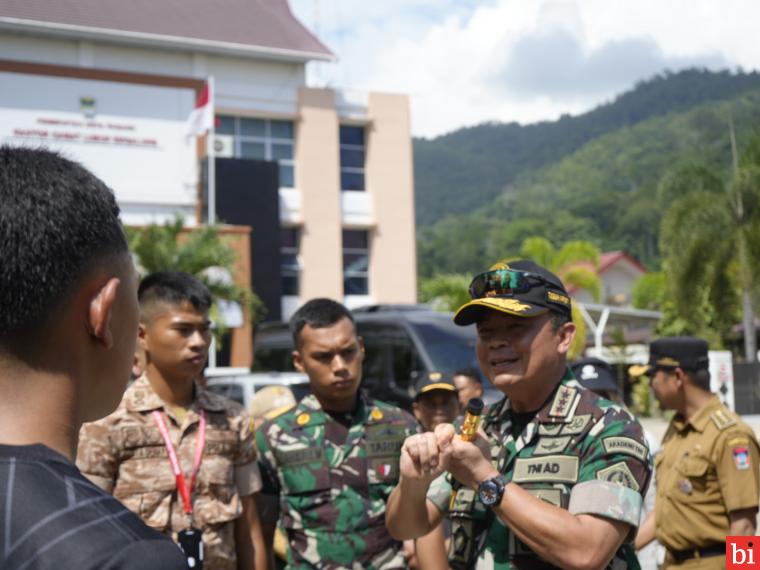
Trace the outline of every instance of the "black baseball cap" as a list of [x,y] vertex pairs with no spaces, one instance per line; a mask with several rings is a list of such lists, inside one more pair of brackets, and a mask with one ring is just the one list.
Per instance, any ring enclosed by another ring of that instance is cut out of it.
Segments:
[[448,391],[456,394],[457,391],[452,379],[446,374],[442,372],[433,371],[433,372],[424,373],[415,386],[415,400],[423,394],[438,390]]
[[670,337],[653,341],[650,345],[650,354],[648,364],[631,366],[628,371],[631,376],[639,376],[650,373],[657,368],[674,368],[678,367],[690,371],[696,371],[709,368],[709,359],[708,355],[709,345],[705,340],[693,337]]
[[571,300],[561,280],[552,272],[530,260],[517,260],[513,262],[501,262],[494,265],[487,271],[476,275],[470,284],[469,291],[472,300],[460,307],[454,317],[454,322],[461,326],[469,325],[479,321],[487,310],[493,310],[520,317],[535,317],[551,311],[571,316]]
[[593,391],[603,391],[619,393],[620,389],[617,382],[613,368],[610,364],[600,359],[592,357],[586,357],[578,360],[571,364],[570,367],[574,375],[582,386]]

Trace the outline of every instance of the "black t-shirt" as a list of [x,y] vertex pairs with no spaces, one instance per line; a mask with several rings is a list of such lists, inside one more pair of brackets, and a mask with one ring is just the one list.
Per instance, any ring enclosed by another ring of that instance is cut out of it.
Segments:
[[185,559],[178,547],[167,538],[149,528],[133,513],[112,497],[86,479],[73,464],[60,454],[42,445],[18,446],[0,445],[0,563],[0,570],[45,570],[49,569],[104,570],[187,570]]

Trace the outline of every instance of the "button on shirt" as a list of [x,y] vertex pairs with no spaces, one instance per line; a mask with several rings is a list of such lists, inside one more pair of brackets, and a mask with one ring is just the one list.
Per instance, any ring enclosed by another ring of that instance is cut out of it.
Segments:
[[165,444],[152,413],[156,409],[163,415],[188,485],[192,469],[201,408],[207,415],[206,441],[201,465],[193,495],[193,525],[202,530],[206,567],[223,570],[236,568],[236,555],[234,539],[234,521],[242,512],[240,497],[253,494],[261,488],[261,480],[256,460],[256,450],[249,419],[239,404],[204,390],[195,384],[195,397],[181,422],[173,411],[160,400],[144,376],[130,386],[116,411],[104,419],[84,425],[81,431],[77,465],[89,479],[112,494],[153,528],[176,538],[176,533],[188,527],[188,520],[178,495]]
[[724,542],[730,527],[729,512],[741,509],[758,507],[759,488],[758,465],[758,443],[752,430],[735,414],[724,406],[716,395],[688,421],[680,414],[674,416],[663,439],[662,450],[655,459],[657,486],[655,509],[656,538],[669,550],[683,550],[707,547]]

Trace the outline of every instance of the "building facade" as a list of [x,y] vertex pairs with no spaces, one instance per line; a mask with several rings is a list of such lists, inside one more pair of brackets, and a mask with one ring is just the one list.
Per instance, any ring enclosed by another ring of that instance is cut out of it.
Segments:
[[[206,79],[214,77],[216,124],[213,145],[219,171],[239,173],[225,179],[216,178],[219,201],[228,191],[227,208],[252,227],[251,275],[254,288],[264,290],[270,318],[286,318],[304,301],[320,295],[342,300],[351,306],[378,303],[413,303],[416,299],[416,271],[412,155],[408,98],[404,95],[354,92],[307,86],[306,66],[309,61],[334,59],[334,55],[293,16],[285,0],[230,0],[220,3],[197,0],[134,1],[126,4],[115,0],[61,0],[55,3],[7,3],[0,5],[0,143],[42,145],[57,148],[91,168],[113,188],[127,224],[162,222],[180,213],[192,224],[204,219],[203,173],[204,141],[187,137],[185,122]],[[270,207],[258,205],[274,192]]]

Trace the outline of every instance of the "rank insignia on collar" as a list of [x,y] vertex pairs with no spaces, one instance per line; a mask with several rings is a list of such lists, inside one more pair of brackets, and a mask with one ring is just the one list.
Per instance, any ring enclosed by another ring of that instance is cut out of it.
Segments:
[[296,419],[296,423],[301,426],[308,424],[310,419],[310,415],[307,413],[301,413]]
[[549,412],[549,416],[560,417],[565,417],[569,415],[573,405],[577,391],[576,389],[571,387],[562,385],[558,389]]

